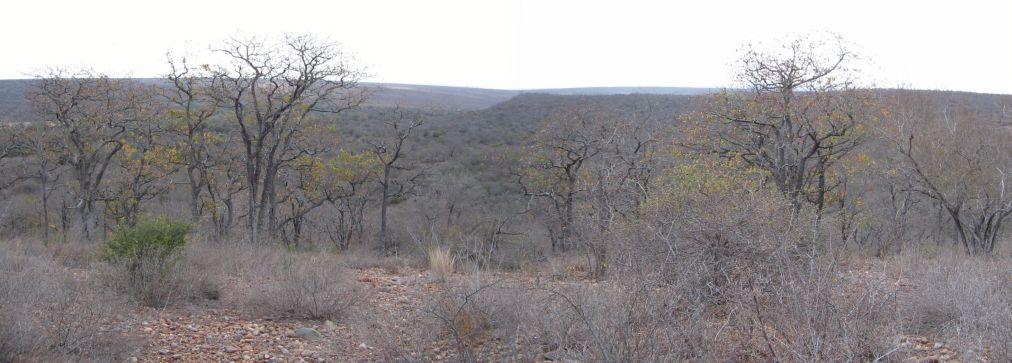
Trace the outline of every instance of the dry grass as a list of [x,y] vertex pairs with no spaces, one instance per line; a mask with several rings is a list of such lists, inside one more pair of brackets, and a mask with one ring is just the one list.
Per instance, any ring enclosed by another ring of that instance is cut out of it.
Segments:
[[445,248],[437,247],[432,247],[427,250],[428,264],[428,269],[432,276],[436,281],[443,282],[447,281],[453,273],[455,268],[456,256],[452,252]]

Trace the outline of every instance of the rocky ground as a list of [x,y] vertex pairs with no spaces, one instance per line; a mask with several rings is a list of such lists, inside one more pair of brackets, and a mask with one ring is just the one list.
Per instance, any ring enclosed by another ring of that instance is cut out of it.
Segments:
[[[136,317],[120,324],[121,329],[143,337],[146,342],[141,350],[130,361],[183,361],[256,361],[260,362],[281,361],[287,362],[348,361],[383,361],[385,352],[369,345],[362,334],[356,334],[356,329],[343,322],[323,322],[249,317],[232,310],[192,308],[187,310],[175,309],[140,309],[135,313]],[[358,282],[368,287],[371,292],[368,301],[360,306],[378,314],[407,316],[417,312],[416,302],[423,301],[426,293],[438,287],[425,281],[424,277],[389,274],[378,269],[357,270]]]
[[[447,340],[439,337],[442,333],[419,320],[426,318],[425,303],[432,294],[442,288],[442,284],[435,283],[423,272],[408,270],[393,273],[375,269],[355,270],[358,282],[369,289],[368,300],[358,308],[365,309],[360,316],[384,316],[383,324],[393,326],[379,326],[367,320],[325,322],[248,317],[235,311],[210,308],[170,309],[137,309],[115,327],[125,331],[127,336],[138,337],[144,342],[129,361],[152,362],[184,362],[207,361],[236,362],[325,362],[388,361],[395,357],[409,356],[420,361],[439,361],[451,358],[451,346]],[[890,358],[919,362],[955,361],[958,355],[955,349],[921,336],[904,336],[896,338],[902,342]],[[392,336],[398,341],[386,347],[374,347],[377,334]],[[417,340],[419,328],[423,330],[424,341]],[[895,281],[897,289],[906,288],[902,281]],[[858,276],[865,272],[850,272]]]

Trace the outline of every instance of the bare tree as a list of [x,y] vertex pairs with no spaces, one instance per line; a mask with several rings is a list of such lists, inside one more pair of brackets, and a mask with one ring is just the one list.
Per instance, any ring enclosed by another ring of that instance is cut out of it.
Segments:
[[168,129],[181,138],[181,162],[188,177],[191,219],[195,222],[199,220],[202,214],[202,196],[210,179],[212,160],[215,156],[210,153],[208,144],[212,136],[207,133],[207,121],[217,113],[219,106],[214,98],[210,97],[210,87],[214,82],[213,76],[205,69],[192,69],[185,56],[178,59],[169,58],[168,62],[171,70],[167,77],[172,86],[164,88],[164,97],[168,100],[169,108],[167,114],[169,123]]
[[591,163],[586,166],[587,174],[582,180],[587,196],[586,216],[597,232],[586,241],[593,259],[593,274],[597,277],[601,277],[606,273],[610,246],[613,237],[610,233],[617,222],[638,220],[641,205],[650,197],[652,185],[656,176],[660,169],[659,132],[650,119],[640,118],[623,119],[616,116],[610,129],[613,134],[612,139]]
[[559,111],[548,118],[526,147],[524,158],[519,168],[513,172],[524,195],[547,202],[555,221],[549,229],[553,250],[566,251],[574,243],[573,239],[576,204],[586,191],[580,179],[584,176],[584,167],[594,158],[616,140],[617,132],[616,125],[604,122],[602,113],[598,110],[580,107]]
[[404,154],[405,141],[411,136],[411,132],[423,124],[422,119],[417,115],[409,115],[399,110],[394,110],[395,118],[385,122],[391,135],[384,139],[366,141],[370,146],[370,151],[379,162],[380,168],[377,180],[380,189],[381,205],[380,227],[378,238],[381,242],[384,250],[388,253],[392,253],[397,244],[388,235],[387,227],[388,223],[387,212],[392,200],[402,198],[423,175],[422,171],[405,176],[400,175],[411,169],[399,162]]
[[38,78],[38,82],[26,95],[46,123],[52,123],[54,132],[58,134],[66,154],[64,159],[69,166],[74,183],[69,195],[73,198],[70,207],[77,210],[84,239],[91,240],[96,221],[95,214],[97,204],[108,199],[103,193],[106,174],[115,157],[124,147],[123,137],[138,119],[138,104],[143,103],[146,93],[137,91],[128,82],[110,79],[105,76],[87,72],[68,76],[58,70]]
[[165,194],[171,186],[171,176],[176,173],[179,160],[174,148],[166,142],[163,132],[155,121],[155,116],[150,116],[149,121],[137,123],[123,136],[124,148],[115,158],[117,166],[110,177],[108,199],[105,212],[115,224],[132,226],[137,223],[144,203]]
[[60,186],[60,177],[63,170],[60,158],[62,148],[57,139],[51,134],[47,123],[37,123],[25,130],[30,133],[25,138],[31,145],[34,158],[34,171],[32,177],[39,182],[40,213],[42,217],[43,227],[43,238],[45,243],[50,242],[50,231],[52,223],[50,217],[51,194]]
[[261,241],[264,233],[275,237],[277,230],[280,198],[278,180],[280,172],[301,157],[320,154],[324,148],[318,143],[307,142],[305,133],[315,114],[340,112],[356,106],[362,101],[361,95],[350,91],[356,86],[361,73],[350,66],[345,56],[332,44],[321,41],[307,35],[284,37],[276,46],[257,38],[230,39],[215,50],[228,60],[213,70],[216,99],[231,112],[231,119],[237,129],[243,153],[247,198],[247,220],[251,241]]
[[1012,213],[1012,190],[1009,186],[1012,161],[1008,143],[1012,138],[1012,129],[1001,125],[1001,118],[989,119],[967,106],[942,100],[929,100],[926,96],[898,90],[886,100],[893,122],[886,131],[899,155],[898,166],[907,182],[906,189],[926,197],[947,215],[956,238],[968,254],[989,253],[995,251],[1005,221]]
[[208,213],[215,235],[220,238],[229,235],[236,222],[242,209],[235,203],[247,186],[245,179],[245,168],[242,159],[242,152],[234,147],[236,136],[231,134],[221,134],[209,132],[202,138],[207,148],[206,170],[202,175],[205,192],[201,204],[200,210]]
[[863,93],[855,89],[848,64],[856,57],[840,40],[835,46],[801,37],[788,43],[775,51],[766,51],[750,44],[745,48],[737,77],[744,90],[726,90],[717,95],[708,114],[709,128],[716,137],[715,143],[709,146],[724,156],[740,158],[749,165],[767,172],[772,183],[791,200],[796,211],[806,202],[815,205],[820,215],[823,210],[827,193],[836,187],[830,171],[836,162],[858,144],[857,126],[862,122],[864,109]]

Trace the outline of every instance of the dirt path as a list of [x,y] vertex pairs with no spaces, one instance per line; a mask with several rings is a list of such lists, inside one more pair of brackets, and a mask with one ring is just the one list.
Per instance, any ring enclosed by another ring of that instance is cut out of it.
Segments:
[[[348,361],[384,361],[391,350],[372,346],[368,341],[374,331],[362,331],[369,328],[371,322],[358,320],[330,322],[284,319],[251,318],[233,310],[192,308],[194,309],[141,309],[122,327],[130,335],[141,335],[146,343],[134,360],[143,362],[192,361],[281,361],[285,362]],[[393,326],[372,327],[387,333],[395,333],[406,338],[409,332],[419,328],[417,320],[424,313],[423,308],[429,294],[439,289],[438,284],[427,283],[425,275],[416,271],[394,275],[379,269],[354,270],[357,282],[369,288],[369,298],[358,307],[366,317],[380,315],[388,317],[383,322],[395,322]],[[405,341],[403,345],[410,345],[415,342]]]

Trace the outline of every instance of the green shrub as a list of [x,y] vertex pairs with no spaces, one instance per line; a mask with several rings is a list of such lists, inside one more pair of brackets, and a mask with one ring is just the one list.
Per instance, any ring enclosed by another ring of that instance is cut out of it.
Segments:
[[136,264],[143,260],[153,258],[159,260],[166,260],[170,259],[184,248],[186,243],[186,236],[192,228],[188,223],[165,217],[160,217],[153,219],[145,219],[131,227],[125,227],[117,230],[109,241],[103,246],[102,255],[104,260],[111,263],[119,263]]
[[144,219],[134,226],[121,228],[115,232],[113,236],[102,248],[102,258],[111,265],[105,277],[107,282],[116,289],[133,297],[146,306],[162,307],[191,298],[198,286],[203,280],[195,277],[185,266],[180,266],[180,262],[184,260],[184,250],[187,234],[191,228],[189,224],[168,218]]

